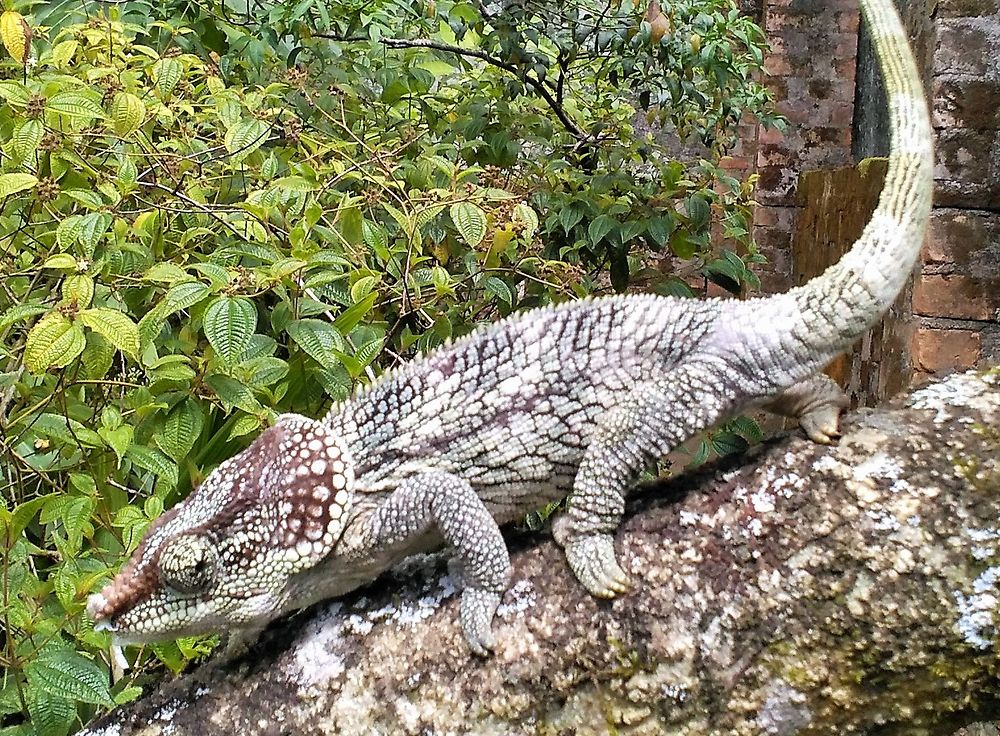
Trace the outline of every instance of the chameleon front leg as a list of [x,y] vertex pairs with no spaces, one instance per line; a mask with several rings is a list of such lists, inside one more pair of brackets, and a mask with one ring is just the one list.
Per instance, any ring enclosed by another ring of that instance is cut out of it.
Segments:
[[470,484],[466,480],[446,472],[432,471],[409,478],[391,494],[387,500],[367,517],[350,541],[353,555],[362,556],[379,552],[419,537],[435,528],[454,552],[456,563],[451,569],[458,572],[460,586],[463,590],[460,606],[460,620],[467,641],[472,651],[485,656],[494,645],[491,624],[502,595],[508,586],[511,573],[509,555],[498,525]]
[[670,378],[639,385],[617,406],[600,418],[580,465],[566,511],[554,521],[553,535],[563,548],[569,565],[582,585],[595,597],[612,598],[628,589],[628,577],[617,561],[614,549],[614,534],[624,514],[625,495],[645,466],[699,431],[715,424],[730,407],[710,367],[687,366],[675,372]]
[[840,437],[839,421],[841,413],[850,403],[848,398],[838,384],[825,374],[817,374],[794,385],[764,404],[763,408],[770,412],[796,419],[809,438],[815,442],[822,444],[831,444],[835,439]]

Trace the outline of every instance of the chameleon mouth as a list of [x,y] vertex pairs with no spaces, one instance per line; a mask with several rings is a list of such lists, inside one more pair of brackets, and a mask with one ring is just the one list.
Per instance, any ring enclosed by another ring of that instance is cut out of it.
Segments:
[[94,621],[94,632],[110,631],[112,635],[110,649],[110,654],[115,665],[123,672],[129,669],[130,665],[123,652],[123,646],[129,643],[124,637],[117,633],[118,627],[109,616],[102,615],[108,604],[103,594],[97,593],[90,596],[87,603],[87,612]]

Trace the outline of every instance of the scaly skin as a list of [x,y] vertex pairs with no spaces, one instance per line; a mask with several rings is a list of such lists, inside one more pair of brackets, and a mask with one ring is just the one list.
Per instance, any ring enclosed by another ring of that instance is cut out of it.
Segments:
[[622,516],[625,493],[644,466],[695,434],[744,409],[761,405],[799,418],[809,437],[824,443],[835,438],[844,395],[816,372],[863,333],[893,301],[914,266],[928,218],[932,183],[931,130],[918,74],[891,0],[862,1],[888,89],[893,143],[885,188],[871,223],[849,254],[820,277],[786,294],[749,301],[697,301],[638,295],[589,300],[524,313],[478,331],[405,366],[334,408],[322,422],[286,414],[242,453],[219,466],[190,497],[155,522],[128,565],[87,607],[98,626],[113,630],[118,643],[140,642],[200,632],[258,627],[288,611],[363,585],[408,554],[446,544],[454,551],[455,571],[462,585],[461,623],[472,651],[485,654],[494,644],[490,624],[510,576],[509,557],[498,526],[568,494],[568,510],[555,521],[554,534],[578,580],[595,596],[612,597],[627,589],[628,579],[616,559],[612,538]]

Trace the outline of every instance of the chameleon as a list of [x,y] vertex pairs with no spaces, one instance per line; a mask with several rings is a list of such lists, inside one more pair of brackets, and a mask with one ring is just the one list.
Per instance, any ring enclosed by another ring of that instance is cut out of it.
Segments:
[[501,526],[563,497],[566,509],[556,517],[551,530],[577,580],[594,596],[610,599],[627,591],[630,581],[615,555],[614,536],[623,515],[626,494],[646,466],[697,433],[753,406],[796,417],[808,436],[818,442],[834,442],[846,397],[820,370],[864,333],[896,298],[913,270],[928,222],[933,182],[932,132],[920,75],[892,0],[860,0],[885,81],[891,136],[888,171],[877,208],[851,251],[821,275],[788,292],[752,299],[685,299],[643,294],[606,296],[534,309],[483,327],[387,373],[337,405],[321,420],[283,414],[242,452],[220,464],[187,498],[153,522],[127,564],[86,606],[97,630],[109,630],[120,662],[121,646],[208,632],[258,629],[285,613],[357,589],[408,556],[446,545],[451,551],[451,569],[462,590],[457,617],[471,651],[485,656],[497,645],[491,623],[512,575]]

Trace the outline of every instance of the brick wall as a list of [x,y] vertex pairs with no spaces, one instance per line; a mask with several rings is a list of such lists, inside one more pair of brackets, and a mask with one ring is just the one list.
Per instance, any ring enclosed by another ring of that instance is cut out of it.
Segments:
[[[921,269],[913,284],[912,313],[898,323],[910,336],[910,353],[898,368],[908,374],[910,361],[917,375],[1000,361],[1000,70],[1000,0],[940,0],[928,3],[899,0],[898,4],[913,39],[916,54],[927,75],[937,133],[936,206]],[[754,233],[771,267],[762,277],[766,291],[784,290],[796,282],[792,242],[803,203],[795,198],[800,173],[839,167],[886,151],[884,107],[871,53],[863,37],[858,46],[858,0],[764,0],[760,13],[773,49],[765,63],[768,83],[790,125],[785,134],[752,128],[745,140],[744,155],[760,175]]]
[[851,162],[851,135],[859,13],[856,0],[764,0],[762,11],[762,22],[772,48],[765,60],[766,81],[776,97],[778,110],[790,121],[785,133],[757,128],[753,148],[755,168],[760,177],[756,197],[761,204],[756,214],[754,235],[770,264],[761,277],[766,291],[782,291],[792,286],[791,240],[797,216],[796,183],[800,172],[844,165]]
[[912,306],[916,327],[912,349],[916,371],[927,373],[1000,362],[1000,0],[940,0],[937,5],[936,37],[931,66],[932,108],[937,137],[936,193],[930,235],[924,251],[922,271],[915,281]]

